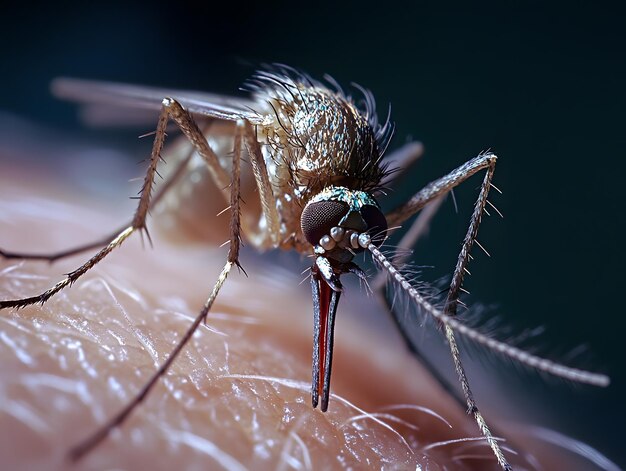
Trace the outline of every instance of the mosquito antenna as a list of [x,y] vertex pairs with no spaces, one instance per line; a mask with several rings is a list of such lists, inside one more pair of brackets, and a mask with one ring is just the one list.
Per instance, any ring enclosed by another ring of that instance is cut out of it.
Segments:
[[490,349],[538,370],[573,381],[600,386],[608,386],[610,381],[608,376],[565,366],[552,361],[534,355],[500,341],[493,339],[462,323],[453,317],[441,311],[427,301],[391,263],[372,241],[371,237],[367,233],[359,234],[358,242],[361,247],[370,251],[374,259],[388,274],[410,297],[421,309],[443,324],[445,333],[468,408],[468,413],[473,415],[478,427],[493,451],[500,466],[505,470],[512,470],[505,457],[496,439],[492,434],[474,399],[460,356],[454,333],[458,333]]
[[370,251],[375,261],[385,269],[389,275],[411,298],[421,309],[446,326],[450,327],[455,332],[489,349],[537,370],[575,382],[604,387],[610,385],[610,378],[606,375],[566,366],[530,353],[516,347],[492,338],[463,323],[452,316],[446,314],[427,301],[391,263],[372,242],[370,236],[366,234],[361,234],[359,242],[362,247]]

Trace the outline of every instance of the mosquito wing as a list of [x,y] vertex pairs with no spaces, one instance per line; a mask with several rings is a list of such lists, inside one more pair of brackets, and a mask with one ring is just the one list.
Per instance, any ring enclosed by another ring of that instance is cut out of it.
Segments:
[[58,78],[52,82],[51,87],[53,94],[60,98],[78,102],[88,105],[98,105],[110,109],[114,107],[153,110],[160,110],[162,101],[166,96],[175,99],[191,114],[230,121],[245,119],[254,124],[261,124],[264,116],[255,110],[260,105],[253,100],[199,92],[157,88],[142,86],[66,78]]

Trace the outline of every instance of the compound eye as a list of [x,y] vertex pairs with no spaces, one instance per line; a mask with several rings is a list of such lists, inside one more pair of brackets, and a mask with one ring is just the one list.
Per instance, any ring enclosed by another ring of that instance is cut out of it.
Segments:
[[365,205],[360,209],[360,213],[368,228],[368,232],[372,238],[373,243],[377,246],[381,246],[386,238],[388,225],[384,214],[376,206],[370,205]]
[[329,234],[331,229],[339,224],[340,220],[349,212],[349,207],[346,203],[339,201],[319,201],[307,204],[302,213],[301,218],[301,229],[308,242],[315,246],[319,244],[320,239],[325,235]]

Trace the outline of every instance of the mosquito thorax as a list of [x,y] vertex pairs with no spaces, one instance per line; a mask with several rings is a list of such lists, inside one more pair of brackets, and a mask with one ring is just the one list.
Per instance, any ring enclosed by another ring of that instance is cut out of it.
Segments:
[[[265,131],[270,133],[269,142],[279,148],[291,147],[293,154],[290,165],[306,178],[308,174],[315,175],[322,171],[327,177],[339,178],[344,177],[358,179],[362,177],[376,179],[378,169],[373,166],[366,168],[365,163],[371,160],[376,161],[381,156],[375,130],[364,114],[359,111],[356,106],[343,96],[320,87],[314,87],[297,84],[297,92],[292,92],[293,96],[283,92],[277,97],[273,95],[280,91],[275,89],[265,92],[273,94],[266,99],[271,105],[274,116],[273,129]],[[336,172],[328,173],[326,169],[331,162]]]
[[266,152],[272,154],[270,161],[277,162],[276,181],[275,185],[289,190],[307,188],[307,199],[329,185],[366,190],[378,189],[381,180],[386,173],[386,166],[381,164],[381,160],[393,132],[393,125],[388,119],[382,123],[378,121],[374,99],[370,91],[357,87],[357,98],[353,97],[331,82],[327,84],[312,79],[304,75],[282,68],[259,71],[247,86],[253,93],[260,105],[257,112],[265,118],[265,125],[259,128],[260,135],[266,144]]
[[308,242],[313,246],[315,254],[342,263],[349,263],[356,253],[363,250],[358,240],[360,234],[369,234],[376,245],[381,245],[386,236],[387,223],[378,203],[370,193],[339,186],[329,186],[313,197],[306,205],[302,212],[301,219],[301,229]]

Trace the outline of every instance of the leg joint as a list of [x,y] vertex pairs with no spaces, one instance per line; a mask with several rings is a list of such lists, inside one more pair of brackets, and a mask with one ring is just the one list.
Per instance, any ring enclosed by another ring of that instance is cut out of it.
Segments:
[[496,154],[490,152],[486,152],[480,155],[490,164],[490,166],[496,165],[495,164],[498,158]]

